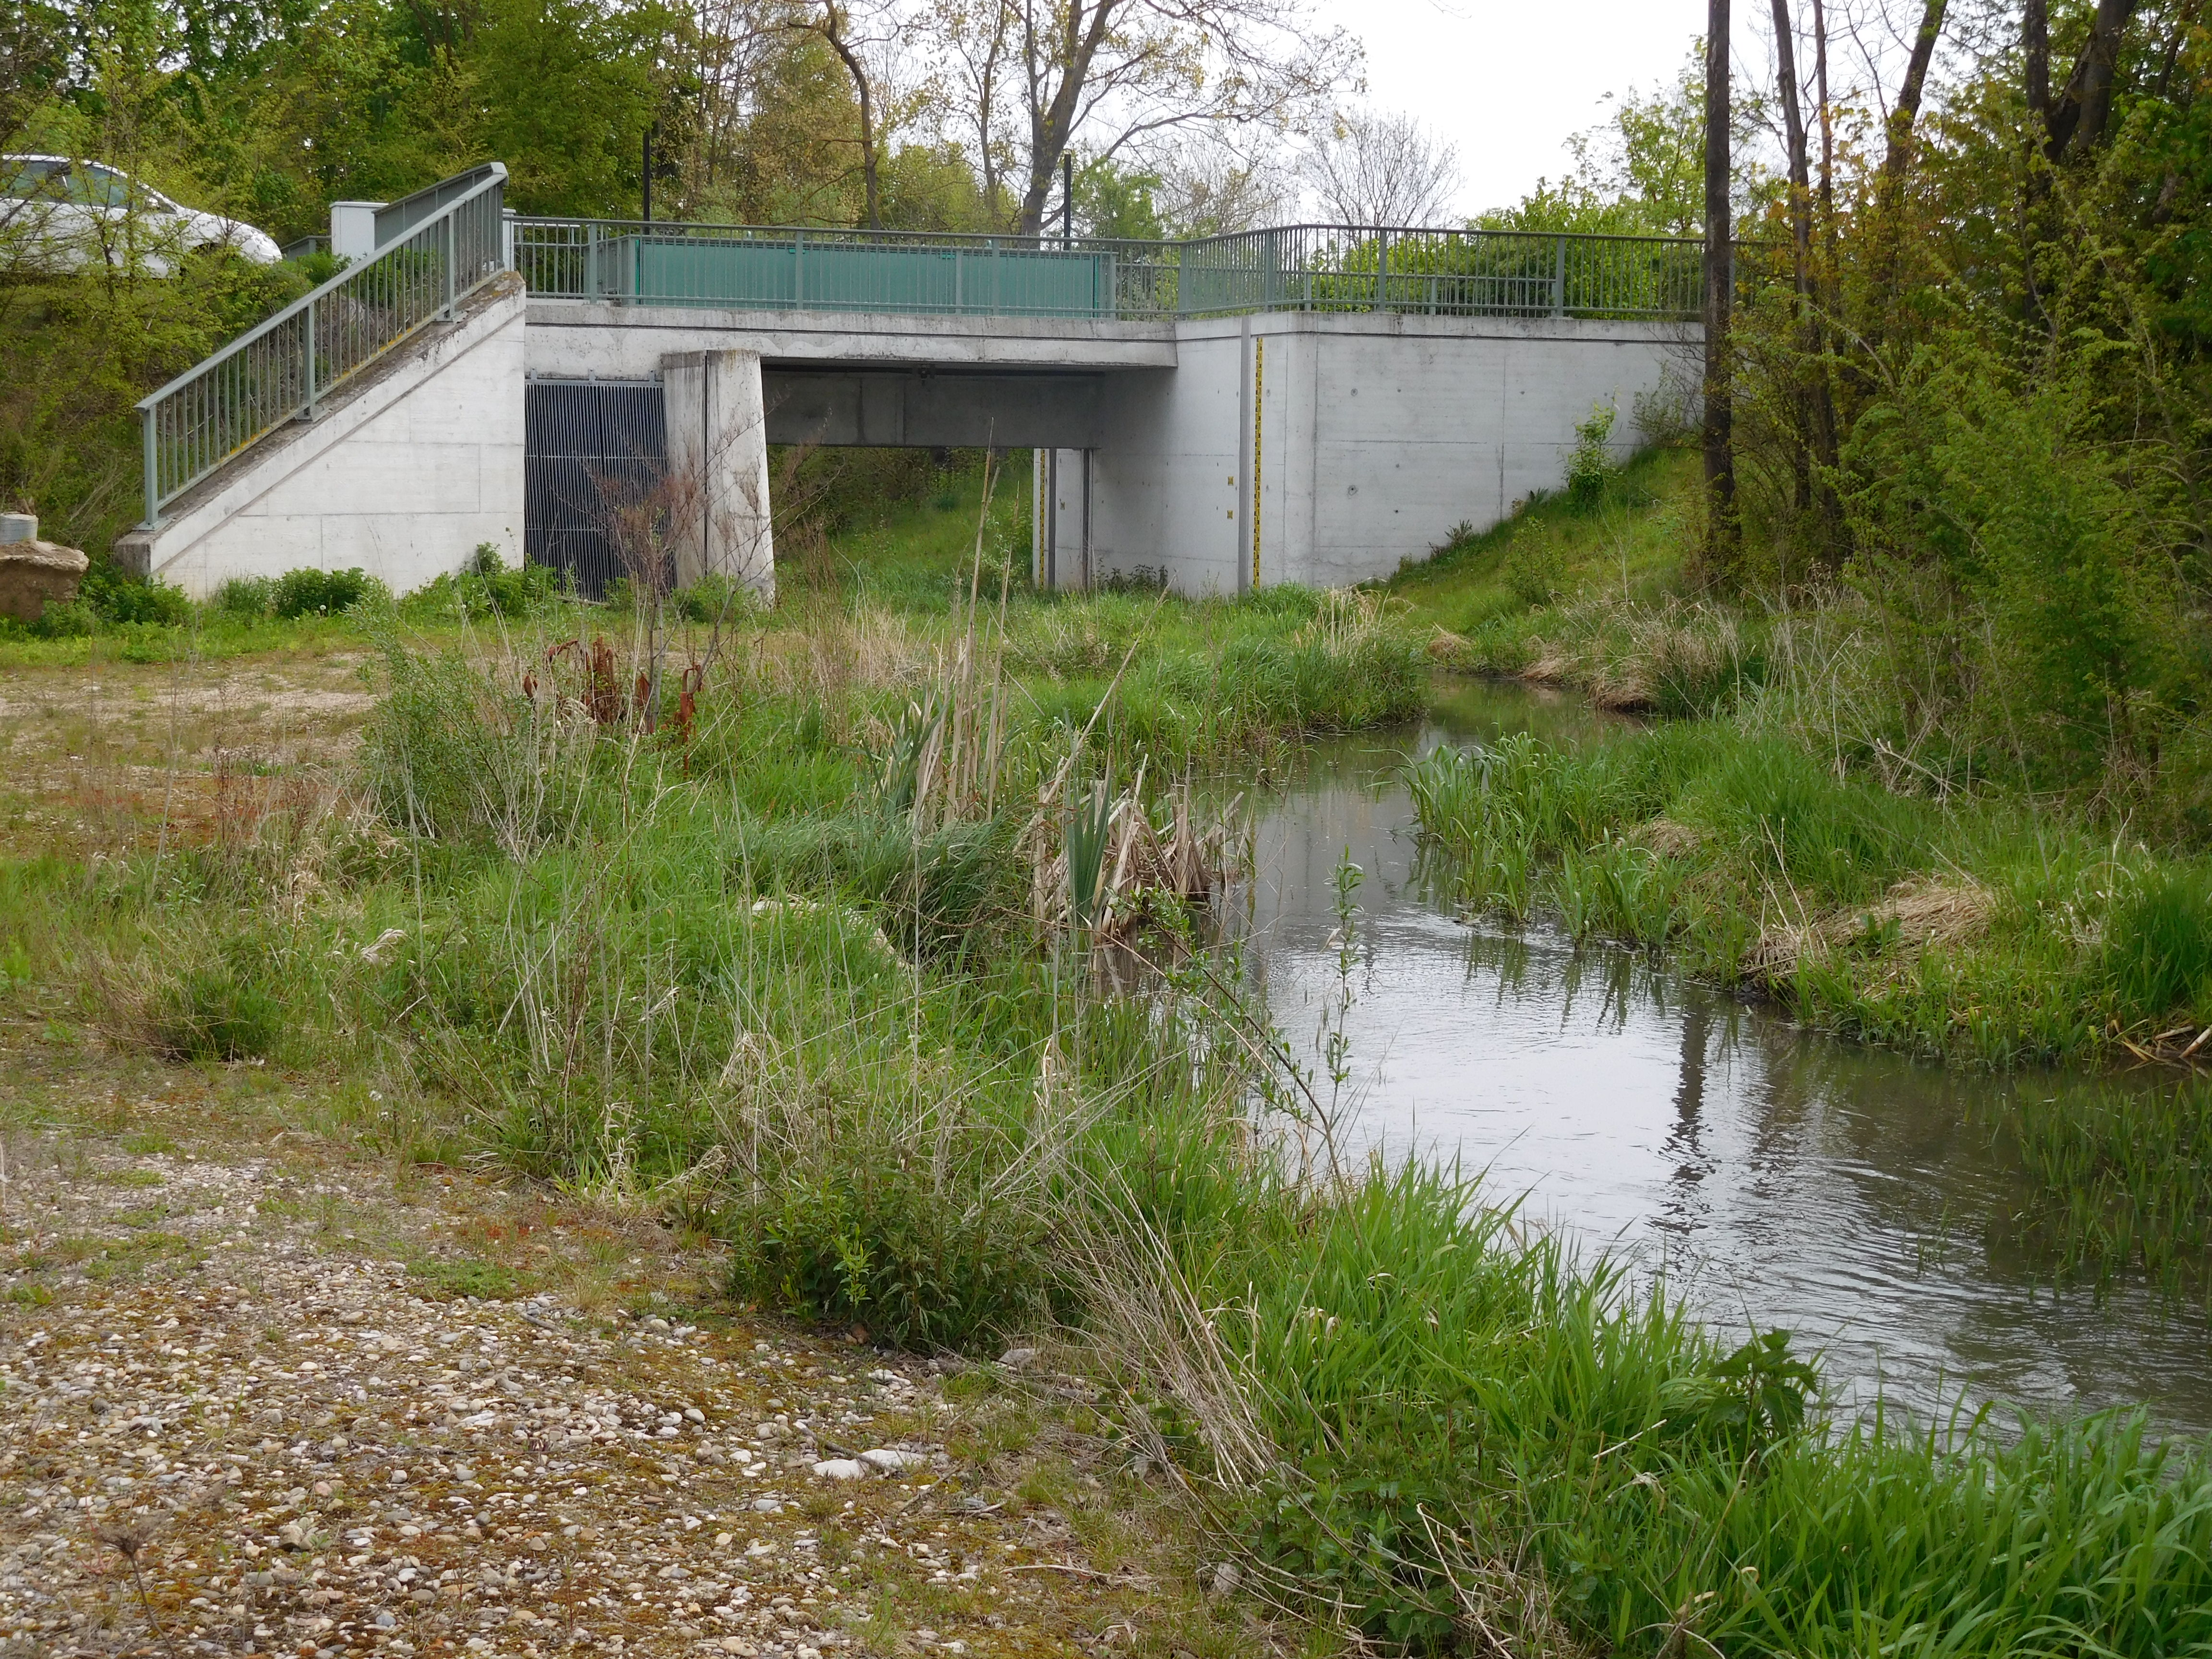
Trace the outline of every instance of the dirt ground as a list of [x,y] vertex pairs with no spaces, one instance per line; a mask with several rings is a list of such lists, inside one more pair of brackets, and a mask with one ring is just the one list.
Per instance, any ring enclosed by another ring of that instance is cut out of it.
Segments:
[[[371,1655],[785,1656],[1127,1652],[1202,1656],[1271,1650],[1285,1637],[1201,1591],[1210,1577],[1158,1471],[1121,1449],[1090,1386],[1042,1356],[975,1364],[881,1352],[851,1334],[804,1331],[729,1302],[713,1243],[485,1169],[414,1163],[379,1149],[376,1091],[361,1079],[280,1076],[253,1065],[173,1065],[104,1048],[53,989],[0,1005],[0,1656]],[[228,778],[323,772],[346,755],[373,696],[360,651],[180,667],[122,663],[0,671],[0,856],[101,856],[221,810]]]
[[60,851],[88,855],[158,831],[165,819],[173,835],[206,835],[226,799],[243,785],[281,771],[312,781],[336,770],[358,744],[360,725],[374,704],[376,663],[370,652],[356,647],[279,653],[211,662],[144,663],[111,659],[81,666],[0,666],[0,856],[33,856]]

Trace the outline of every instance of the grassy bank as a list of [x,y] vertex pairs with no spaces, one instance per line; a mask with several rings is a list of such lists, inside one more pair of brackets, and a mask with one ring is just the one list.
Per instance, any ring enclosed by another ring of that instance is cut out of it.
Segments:
[[[604,661],[540,618],[416,634],[390,615],[354,617],[380,677],[353,753],[233,764],[187,835],[167,815],[94,858],[17,860],[0,876],[8,998],[123,1049],[185,1065],[260,1064],[372,1097],[379,1135],[402,1162],[484,1160],[577,1195],[679,1215],[727,1241],[731,1296],[911,1346],[977,1351],[1042,1332],[1100,1386],[1128,1470],[1187,1490],[1186,1514],[1237,1571],[1213,1582],[1418,1651],[2155,1652],[2212,1640],[2212,1472],[2192,1450],[2155,1450],[2124,1420],[1993,1433],[1829,1419],[1816,1376],[1778,1334],[1739,1346],[1692,1328],[1669,1303],[1514,1226],[1438,1170],[1334,1170],[1296,1074],[1222,966],[1176,948],[1224,853],[1177,783],[1206,761],[1405,715],[1424,694],[1423,640],[1370,604],[1285,591],[1243,605],[1091,596],[998,596],[969,545],[890,595],[823,585],[781,608],[653,632],[611,617]],[[1143,945],[1160,966],[1131,975],[1122,945]]]
[[2185,1048],[2212,1022],[2212,873],[2181,834],[2148,838],[2127,804],[2026,788],[1961,737],[1902,737],[1888,647],[1847,587],[1815,590],[1805,611],[1711,601],[1696,592],[1685,564],[1695,520],[1695,458],[1660,452],[1615,475],[1595,504],[1551,500],[1392,585],[1417,617],[1440,630],[1438,652],[1465,669],[1570,684],[1604,706],[1654,717],[1576,750],[1531,742],[1484,757],[1436,757],[1416,779],[1425,827],[1452,862],[1462,900],[1520,916],[1538,905],[1559,913],[1571,932],[1667,949],[1692,973],[1771,991],[1799,1018],[1844,1034],[1945,1056],[2002,1064]]
[[[1704,594],[1686,566],[1697,521],[1695,457],[1657,452],[1610,477],[1594,501],[1549,499],[1392,583],[1443,657],[1468,670],[1569,685],[1600,705],[1644,716],[1588,743],[1515,739],[1484,754],[1432,756],[1413,774],[1416,801],[1443,881],[1461,903],[1521,919],[1540,910],[1578,938],[1628,942],[1702,978],[1759,990],[1808,1025],[1947,1060],[1997,1066],[2200,1057],[2212,1018],[2212,871],[2191,829],[2185,734],[2167,743],[2164,765],[2070,788],[2039,787],[2032,733],[2008,746],[1975,729],[1983,714],[1929,699],[1916,714],[1901,689],[1912,650],[1849,580],[1796,588],[1793,607]],[[1996,1131],[2014,1142],[2040,1189],[2025,1226],[2062,1274],[2146,1272],[2176,1291],[2203,1290],[2212,1203],[2199,1174],[2207,1091],[2179,1072],[2172,1089],[2023,1103]]]

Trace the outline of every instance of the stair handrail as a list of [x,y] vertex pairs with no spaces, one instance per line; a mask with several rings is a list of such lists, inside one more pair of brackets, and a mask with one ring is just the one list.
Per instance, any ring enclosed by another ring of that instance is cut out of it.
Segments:
[[491,161],[408,198],[407,204],[430,202],[429,210],[398,227],[371,252],[139,401],[144,474],[144,530],[157,528],[161,509],[264,437],[294,420],[313,419],[323,398],[432,322],[455,319],[459,304],[511,265],[504,230],[505,166]]

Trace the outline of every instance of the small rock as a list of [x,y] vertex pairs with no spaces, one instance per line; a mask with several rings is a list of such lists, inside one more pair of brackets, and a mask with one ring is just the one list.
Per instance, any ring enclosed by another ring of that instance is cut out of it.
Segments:
[[1224,1597],[1233,1593],[1241,1583],[1241,1571],[1233,1562],[1224,1561],[1215,1568],[1211,1577],[1210,1591],[1216,1597]]
[[998,1362],[1000,1366],[1012,1370],[1024,1370],[1035,1362],[1038,1356],[1038,1351],[1033,1347],[1013,1347],[1001,1355]]
[[858,1460],[886,1474],[896,1474],[908,1468],[926,1464],[927,1459],[921,1455],[892,1449],[877,1448],[861,1451]]
[[868,1467],[859,1460],[839,1458],[817,1462],[811,1466],[811,1473],[819,1478],[839,1481],[848,1481],[861,1479],[868,1473]]

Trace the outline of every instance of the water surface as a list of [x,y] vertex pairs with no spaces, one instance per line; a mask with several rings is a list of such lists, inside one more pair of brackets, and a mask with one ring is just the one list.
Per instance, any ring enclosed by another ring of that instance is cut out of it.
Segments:
[[1936,1066],[1802,1031],[1767,1011],[1616,949],[1575,946],[1554,929],[1455,920],[1417,871],[1413,806],[1398,773],[1407,757],[1438,744],[1471,744],[1518,728],[1557,738],[1594,735],[1602,720],[1574,702],[1504,688],[1457,687],[1419,731],[1323,745],[1280,790],[1262,793],[1254,878],[1241,897],[1252,968],[1285,1034],[1322,1070],[1315,1042],[1339,988],[1333,876],[1344,855],[1360,866],[1352,1005],[1342,1018],[1356,1098],[1344,1117],[1352,1143],[1457,1158],[1489,1188],[1587,1247],[1606,1247],[1666,1276],[1705,1318],[1734,1331],[1786,1326],[1826,1352],[1828,1374],[1846,1398],[1864,1403],[1875,1389],[1923,1413],[1996,1400],[2050,1413],[2145,1401],[2167,1431],[2212,1431],[2212,1357],[2201,1311],[2168,1311],[2148,1289],[2124,1286],[2100,1304],[2084,1287],[2057,1293],[2004,1237],[2027,1188],[1996,1129],[2005,1091],[2112,1087],[2110,1079],[2043,1072],[2005,1079]]

